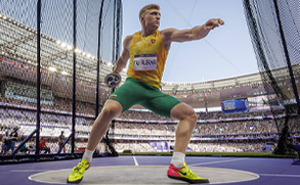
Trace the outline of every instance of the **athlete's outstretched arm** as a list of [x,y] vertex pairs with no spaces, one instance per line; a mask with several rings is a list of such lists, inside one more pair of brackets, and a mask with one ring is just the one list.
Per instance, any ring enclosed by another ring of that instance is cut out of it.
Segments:
[[165,43],[178,42],[183,42],[197,40],[201,39],[207,36],[210,31],[214,29],[214,28],[224,24],[224,21],[220,19],[209,19],[205,24],[200,26],[196,26],[191,29],[182,30],[178,30],[174,28],[171,28],[163,30],[162,33],[163,39]]
[[114,72],[119,73],[125,68],[128,60],[130,56],[129,51],[129,47],[132,39],[132,35],[130,36],[128,36],[124,39],[123,44],[123,50],[121,55],[118,59],[114,69]]

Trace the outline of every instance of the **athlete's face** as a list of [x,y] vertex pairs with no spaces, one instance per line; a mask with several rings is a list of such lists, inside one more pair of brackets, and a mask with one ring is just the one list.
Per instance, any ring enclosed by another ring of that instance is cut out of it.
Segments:
[[146,27],[158,29],[158,28],[160,25],[160,20],[161,16],[160,11],[155,9],[150,9],[152,10],[148,10],[145,12],[145,16],[142,18]]

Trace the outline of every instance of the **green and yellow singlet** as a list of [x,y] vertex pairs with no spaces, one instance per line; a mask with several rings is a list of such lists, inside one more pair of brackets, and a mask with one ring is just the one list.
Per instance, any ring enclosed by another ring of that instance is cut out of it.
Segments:
[[165,48],[162,40],[160,35],[160,31],[158,29],[154,34],[144,37],[140,36],[139,32],[134,33],[129,50],[130,56],[130,61],[128,70],[127,75],[128,77],[133,78],[148,84],[155,87],[160,88],[161,86],[161,79],[163,74],[164,68],[168,53]]

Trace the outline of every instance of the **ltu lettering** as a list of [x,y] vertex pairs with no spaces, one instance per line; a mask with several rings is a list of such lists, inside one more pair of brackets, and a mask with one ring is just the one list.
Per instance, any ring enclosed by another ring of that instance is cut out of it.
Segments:
[[134,61],[134,65],[139,65],[141,63],[139,61],[135,60]]

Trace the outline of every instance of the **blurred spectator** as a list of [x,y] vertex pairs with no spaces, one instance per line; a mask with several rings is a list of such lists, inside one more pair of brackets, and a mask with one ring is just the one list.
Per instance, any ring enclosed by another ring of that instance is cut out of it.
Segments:
[[[58,140],[59,147],[60,149],[63,144],[65,140],[64,131],[61,131],[61,133],[58,139]],[[65,147],[63,147],[63,150],[65,154],[66,152]]]
[[48,138],[42,138],[44,139],[40,142],[39,146],[40,148],[40,152],[43,151],[45,151],[44,154],[50,153],[50,147],[48,147],[46,143],[47,139]]
[[33,139],[31,139],[31,141],[29,145],[29,153],[32,152],[34,152],[36,148],[35,145],[35,140]]
[[11,146],[11,142],[9,138],[9,133],[7,130],[5,133],[5,136],[2,137],[2,147],[1,151],[0,156],[3,154],[4,155],[6,155],[6,153],[9,149]]
[[12,131],[9,136],[10,136],[11,146],[11,148],[10,146],[12,153],[14,151],[15,147],[15,143],[17,142],[19,138],[17,137],[19,137],[18,134],[17,129],[18,131],[18,127],[14,127],[13,129],[13,133]]

